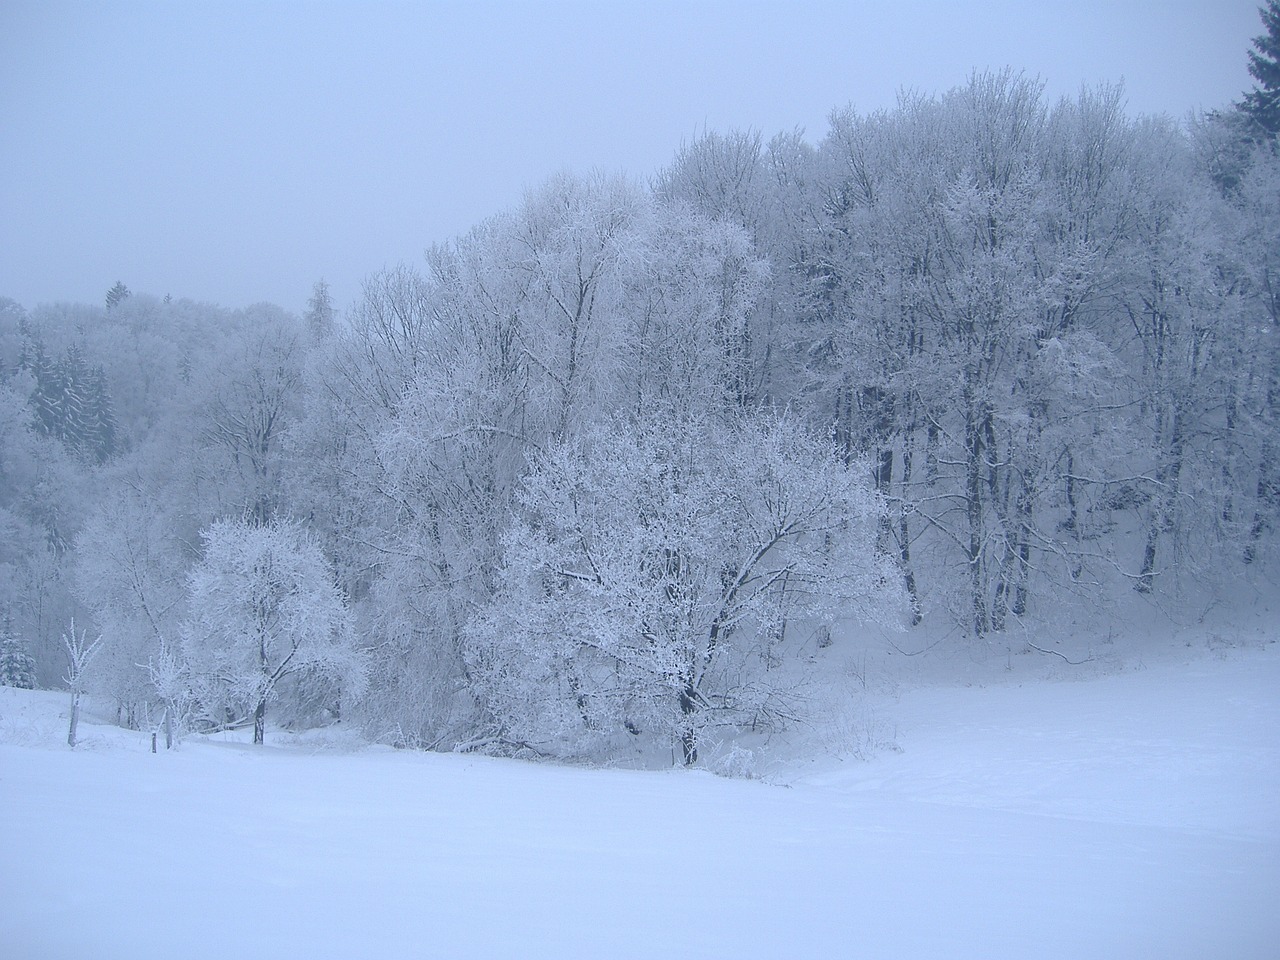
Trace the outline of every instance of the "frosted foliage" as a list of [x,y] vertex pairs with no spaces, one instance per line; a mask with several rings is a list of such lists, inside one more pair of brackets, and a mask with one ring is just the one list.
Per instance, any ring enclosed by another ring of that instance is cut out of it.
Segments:
[[754,383],[748,319],[769,276],[768,264],[756,255],[746,231],[729,223],[715,222],[679,206],[653,210],[643,235],[640,259],[633,265],[629,293],[628,353],[632,360],[625,372],[630,402],[646,417],[688,419],[728,406],[749,404]]
[[1030,646],[1052,656],[1063,625],[1153,607],[1174,618],[1199,616],[1238,586],[1274,593],[1280,483],[1280,161],[1273,144],[1247,138],[1238,110],[1206,114],[1188,123],[1126,115],[1124,90],[1106,84],[1053,103],[1040,82],[1008,70],[976,73],[946,94],[904,94],[892,110],[836,110],[823,136],[706,130],[649,181],[616,174],[556,175],[463,234],[369,277],[356,304],[336,305],[324,281],[295,291],[301,316],[264,303],[236,311],[137,291],[111,306],[0,301],[0,637],[21,637],[38,687],[62,684],[66,623],[105,637],[84,689],[123,726],[147,727],[166,713],[180,731],[272,723],[293,729],[340,720],[395,745],[654,762],[666,746],[711,768],[760,739],[801,736],[825,681],[844,682],[839,659],[881,640],[858,621],[907,621],[901,650],[963,660]]
[[243,521],[225,520],[214,523],[203,535],[205,557],[193,570],[189,582],[191,617],[184,632],[184,651],[206,710],[218,706],[233,714],[254,710],[256,739],[261,739],[264,711],[286,677],[309,676],[337,682],[343,695],[358,700],[365,686],[365,663],[354,642],[349,613],[321,551],[309,534],[292,522],[278,521],[262,526]]
[[699,422],[612,428],[555,447],[538,461],[518,494],[523,511],[504,542],[504,573],[496,600],[470,633],[468,652],[479,693],[509,740],[577,751],[623,730],[653,731],[680,739],[688,761],[695,759],[698,735],[707,725],[770,721],[786,697],[761,667],[769,640],[785,617],[824,618],[851,607],[868,619],[892,620],[898,602],[890,567],[873,549],[879,502],[855,474],[792,422],[765,420],[731,427]]
[[75,578],[77,591],[103,631],[112,638],[97,665],[94,689],[115,699],[123,720],[133,727],[139,723],[141,710],[154,695],[146,664],[158,655],[162,642],[178,638],[185,599],[184,572],[189,561],[176,538],[172,518],[138,493],[127,489],[99,504],[76,540]]

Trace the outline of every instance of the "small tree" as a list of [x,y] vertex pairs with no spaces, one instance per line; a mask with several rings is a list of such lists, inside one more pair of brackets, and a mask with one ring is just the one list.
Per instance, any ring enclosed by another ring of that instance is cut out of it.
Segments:
[[22,640],[12,637],[5,637],[0,643],[0,685],[24,689],[35,689],[35,668],[34,661]]
[[156,657],[148,663],[147,668],[150,681],[165,707],[163,723],[167,750],[172,748],[176,736],[185,728],[191,712],[193,697],[192,688],[186,665],[172,645],[162,639]]
[[208,701],[205,708],[219,704],[232,710],[252,709],[255,744],[264,743],[267,706],[277,696],[280,682],[289,676],[309,676],[336,682],[346,696],[359,697],[365,684],[365,664],[354,643],[349,612],[317,543],[303,528],[287,520],[258,525],[246,520],[217,521],[203,533],[205,556],[189,579],[191,620],[186,625],[184,647],[189,668]]
[[71,707],[68,737],[68,745],[73,749],[76,745],[81,700],[85,689],[85,682],[87,669],[101,648],[102,638],[101,634],[93,642],[87,641],[87,631],[83,630],[77,633],[74,618],[71,618],[69,633],[63,633],[61,639],[68,657],[69,667],[65,679],[71,691]]

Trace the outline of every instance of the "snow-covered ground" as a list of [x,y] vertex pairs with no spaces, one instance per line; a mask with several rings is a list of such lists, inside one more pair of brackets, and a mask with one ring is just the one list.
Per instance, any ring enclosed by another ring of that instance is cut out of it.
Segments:
[[65,747],[66,695],[0,690],[0,955],[16,958],[149,958],[641,957],[1060,958],[1273,958],[1280,949],[1280,643],[1197,650],[1189,662],[1129,663],[1082,681],[1065,668],[1060,679],[908,688],[867,700],[860,722],[881,728],[882,747],[865,761],[827,756],[768,768],[768,782],[726,779],[705,772],[597,770],[361,747],[332,735],[287,738],[259,750],[228,738],[189,738],[178,750],[151,755],[149,736],[86,722],[74,753]]

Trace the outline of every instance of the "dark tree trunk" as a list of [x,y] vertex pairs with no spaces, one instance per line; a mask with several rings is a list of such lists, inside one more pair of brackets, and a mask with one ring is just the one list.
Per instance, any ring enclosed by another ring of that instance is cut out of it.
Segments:
[[1153,591],[1160,534],[1173,530],[1175,525],[1174,515],[1180,488],[1180,476],[1183,463],[1184,445],[1182,412],[1179,404],[1173,413],[1169,460],[1166,469],[1160,471],[1159,478],[1162,482],[1162,489],[1148,529],[1141,572],[1135,588],[1140,593],[1148,594]]
[[1020,482],[1019,493],[1016,500],[1017,518],[1017,538],[1014,598],[1012,608],[1013,615],[1021,617],[1026,613],[1029,601],[1030,548],[1032,503],[1031,491],[1024,477]]
[[1264,444],[1256,490],[1256,503],[1248,538],[1242,557],[1244,563],[1251,564],[1256,558],[1257,546],[1266,527],[1268,514],[1274,511],[1275,505],[1280,496],[1280,484],[1273,479],[1272,453],[1270,444]]
[[909,513],[905,506],[905,497],[911,480],[912,464],[912,454],[909,439],[903,451],[902,485],[904,492],[904,505],[900,512],[898,533],[900,545],[900,558],[904,579],[904,585],[908,595],[911,612],[911,625],[916,626],[921,622],[922,616],[913,569],[911,565],[910,544]]
[[698,736],[696,723],[694,718],[698,710],[697,692],[690,682],[681,693],[680,698],[681,711],[685,719],[681,736],[684,766],[690,766],[696,764],[698,757]]
[[973,394],[972,387],[966,382],[965,412],[966,482],[966,516],[968,528],[968,545],[967,558],[969,569],[974,635],[980,637],[988,632],[989,624],[982,564],[984,543],[983,516],[983,480],[985,419]]
[[1066,453],[1065,472],[1065,495],[1068,508],[1068,515],[1062,526],[1065,531],[1069,533],[1075,545],[1075,551],[1071,561],[1071,578],[1078,581],[1084,571],[1080,555],[1081,527],[1080,523],[1078,500],[1074,470],[1074,456],[1069,448]]

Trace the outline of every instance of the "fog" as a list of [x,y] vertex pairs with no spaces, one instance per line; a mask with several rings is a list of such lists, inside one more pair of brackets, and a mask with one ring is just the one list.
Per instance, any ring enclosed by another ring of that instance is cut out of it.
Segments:
[[1042,9],[1014,0],[965,4],[927,0],[900,3],[303,3],[5,2],[0,14],[0,293],[29,306],[58,299],[96,303],[117,279],[136,291],[242,306],[263,300],[301,311],[316,279],[327,278],[339,308],[358,297],[362,277],[387,265],[419,262],[424,248],[465,231],[556,172],[624,171],[643,180],[669,161],[675,148],[706,130],[757,129],[767,136],[801,127],[814,143],[825,134],[829,110],[853,102],[862,113],[892,106],[902,88],[933,94],[963,83],[973,69],[1012,67],[1044,80],[1048,100],[1076,93],[1082,83],[1123,82],[1130,112],[1174,114],[1228,105],[1250,86],[1244,53],[1260,28],[1254,0],[1189,0],[1160,4],[1087,2]]

